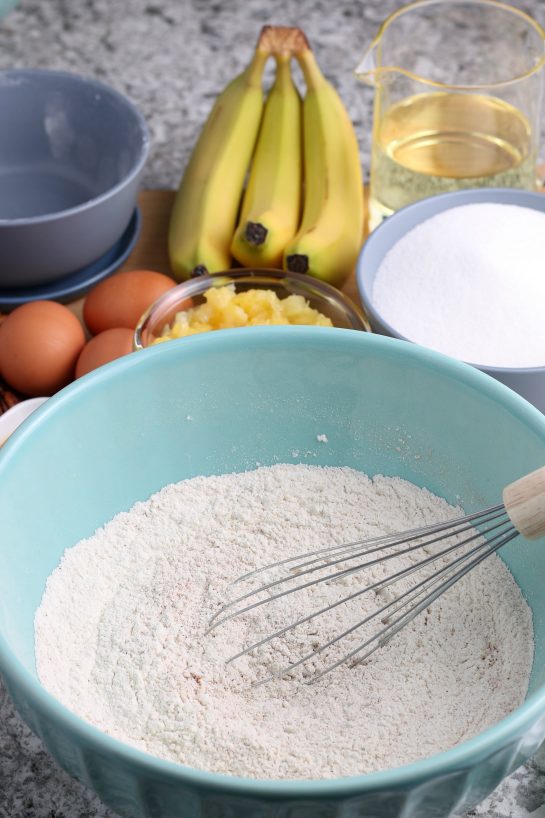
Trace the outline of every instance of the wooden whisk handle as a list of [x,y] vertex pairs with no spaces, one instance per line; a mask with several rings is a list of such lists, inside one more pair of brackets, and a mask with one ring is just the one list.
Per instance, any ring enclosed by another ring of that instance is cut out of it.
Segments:
[[514,525],[521,534],[528,539],[537,539],[545,534],[545,466],[504,487],[503,493],[503,503]]

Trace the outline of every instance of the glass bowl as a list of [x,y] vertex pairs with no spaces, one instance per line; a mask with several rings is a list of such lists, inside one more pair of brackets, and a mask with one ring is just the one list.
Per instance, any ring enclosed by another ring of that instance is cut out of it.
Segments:
[[280,300],[294,294],[303,296],[312,308],[329,318],[335,327],[367,331],[371,331],[370,324],[364,312],[345,295],[334,287],[307,275],[267,269],[241,269],[212,274],[205,273],[182,283],[168,291],[150,306],[139,320],[134,337],[134,349],[139,350],[152,345],[166,326],[172,323],[176,314],[186,308],[204,303],[204,293],[213,287],[222,287],[234,284],[236,293],[252,289],[273,290]]

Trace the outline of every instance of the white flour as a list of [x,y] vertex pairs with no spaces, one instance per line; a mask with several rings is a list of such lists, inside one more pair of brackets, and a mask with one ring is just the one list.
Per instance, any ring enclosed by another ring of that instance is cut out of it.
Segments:
[[[228,623],[208,636],[203,636],[209,618],[225,595],[225,584],[246,571],[289,554],[450,518],[454,511],[445,501],[398,478],[368,477],[351,469],[280,465],[244,473],[188,480],[168,487],[126,513],[121,513],[90,538],[69,549],[49,581],[35,621],[38,674],[44,686],[74,712],[116,738],[152,754],[208,770],[262,778],[315,778],[349,775],[403,764],[454,746],[502,718],[524,700],[533,654],[531,614],[510,574],[497,556],[488,559],[363,665],[339,667],[314,686],[302,684],[301,674],[252,689],[251,682],[294,658],[304,649],[332,635],[320,618],[263,654],[226,666],[223,661],[243,646],[246,637],[282,625],[275,604],[263,606],[256,615]],[[334,633],[355,622],[353,611],[341,606],[335,612]],[[339,593],[339,586],[322,584],[312,595],[313,607]],[[284,599],[281,611],[294,615],[310,603],[296,594]],[[361,577],[352,576],[341,586],[344,594],[361,586]],[[370,603],[360,597],[358,619]],[[377,566],[374,574],[381,577],[386,568]]]

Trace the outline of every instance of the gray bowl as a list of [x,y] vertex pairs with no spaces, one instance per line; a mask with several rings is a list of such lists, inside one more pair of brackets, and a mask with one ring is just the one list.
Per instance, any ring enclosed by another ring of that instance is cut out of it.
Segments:
[[148,131],[143,117],[128,99],[103,83],[74,74],[45,70],[8,70],[0,72],[0,261],[0,288],[23,287],[48,283],[94,262],[110,248],[125,230],[135,209],[139,182],[149,149]]
[[[466,190],[437,195],[420,201],[398,210],[373,231],[366,241],[358,259],[356,273],[360,297],[368,315],[373,331],[388,336],[404,340],[410,340],[385,321],[373,304],[372,293],[374,279],[384,257],[391,247],[408,232],[422,222],[443,211],[461,205],[476,203],[497,203],[521,206],[545,212],[545,194],[502,188],[486,188]],[[545,367],[519,368],[485,366],[466,361],[511,388],[545,413]]]

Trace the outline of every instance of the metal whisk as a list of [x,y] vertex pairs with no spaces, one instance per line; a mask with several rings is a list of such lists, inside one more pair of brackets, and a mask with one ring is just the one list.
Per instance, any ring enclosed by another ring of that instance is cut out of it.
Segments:
[[321,644],[313,646],[300,657],[254,684],[260,685],[286,676],[369,624],[373,629],[371,635],[311,676],[308,682],[313,683],[348,660],[359,664],[384,645],[396,634],[467,573],[520,534],[531,540],[545,535],[545,466],[506,486],[500,504],[450,521],[362,541],[329,546],[265,565],[238,578],[232,585],[246,584],[269,572],[275,576],[222,605],[210,621],[208,633],[229,621],[288,596],[325,583],[335,583],[355,574],[365,575],[365,570],[405,556],[409,562],[393,572],[347,594],[294,620],[246,646],[227,661],[232,662],[265,646],[338,607],[372,592],[377,595],[403,581],[401,589],[376,610]]

